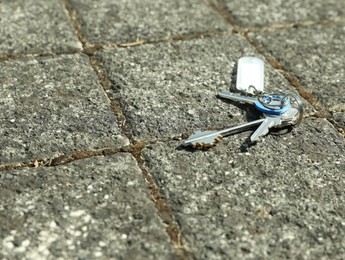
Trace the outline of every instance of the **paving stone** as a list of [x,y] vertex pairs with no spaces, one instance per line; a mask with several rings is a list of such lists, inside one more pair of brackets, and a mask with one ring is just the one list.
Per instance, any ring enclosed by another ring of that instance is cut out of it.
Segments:
[[336,112],[344,111],[345,107],[345,71],[343,55],[345,51],[345,24],[336,24],[338,25],[316,26],[303,28],[284,30],[269,33],[251,34],[255,39],[266,52],[271,54],[280,62],[284,69],[297,76],[304,88],[312,92],[326,109]]
[[160,219],[151,198],[150,193],[135,159],[130,154],[117,154],[109,157],[96,157],[78,161],[62,166],[47,168],[25,168],[20,170],[0,172],[0,192],[2,200],[0,207],[0,254],[2,259],[58,259],[93,259],[97,258],[108,259],[171,259],[174,253],[170,240]]
[[[233,73],[238,59],[245,55],[259,55],[251,45],[241,36],[233,35],[234,36],[218,37],[210,39],[186,41],[168,44],[147,45],[125,49],[111,49],[100,52],[96,55],[101,59],[112,82],[114,91],[120,103],[135,138],[144,139],[165,138],[198,128],[213,127],[222,127],[240,123],[255,118],[259,116],[253,107],[226,102],[215,97],[218,92],[229,90],[233,77]],[[282,77],[278,75],[272,67],[266,64],[265,87],[267,91],[273,91],[278,88],[284,91],[293,91]]]
[[304,1],[292,0],[274,0],[276,1],[264,0],[259,2],[254,0],[235,1],[225,0],[216,0],[235,20],[240,26],[249,27],[258,27],[279,25],[288,23],[319,22],[330,20],[338,20],[345,17],[345,2],[336,0],[326,0],[320,1],[308,0]]
[[341,111],[343,112],[338,112],[333,114],[333,115],[335,119],[344,130],[345,128],[345,113],[344,113],[345,111]]
[[143,40],[159,40],[182,36],[186,35],[190,36],[202,33],[211,33],[231,30],[231,28],[219,14],[211,8],[206,1],[192,0],[182,1],[174,0],[170,1],[158,0],[154,1],[150,0],[135,0],[129,1],[123,0],[119,0],[115,2],[110,0],[97,2],[90,0],[70,0],[71,4],[76,11],[78,20],[81,25],[81,30],[88,41],[92,43],[116,43],[133,42],[138,39]]
[[1,124],[0,133],[1,138],[0,157],[0,163],[18,162],[49,158],[85,149],[98,149],[108,147],[120,147],[128,144],[128,139],[122,136],[109,102],[99,83],[98,78],[89,64],[88,56],[81,55],[62,55],[57,57],[29,59],[1,62],[0,79],[0,88],[1,92],[0,103]]
[[345,170],[345,159],[343,154],[345,141],[326,120],[309,118],[303,121],[301,125],[286,135],[268,135],[264,142],[244,149],[243,143],[249,132],[226,138],[217,146],[207,151],[194,151],[181,149],[178,142],[150,145],[143,152],[145,165],[156,182],[165,198],[172,208],[177,220],[180,224],[186,248],[194,253],[196,259],[335,259],[341,259],[345,253],[344,224],[345,210],[345,183],[343,177]]
[[1,2],[0,11],[0,54],[18,54],[52,52],[75,52],[81,50],[82,46],[74,32],[65,9],[60,1],[50,0],[41,1],[31,0],[22,1],[18,0],[6,0]]

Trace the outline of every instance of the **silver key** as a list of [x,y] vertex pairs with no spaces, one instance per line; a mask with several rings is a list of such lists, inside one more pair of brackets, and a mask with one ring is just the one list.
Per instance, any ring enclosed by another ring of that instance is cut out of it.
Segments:
[[294,125],[298,119],[299,111],[298,109],[290,107],[284,114],[276,116],[272,115],[269,115],[265,114],[266,117],[262,123],[256,131],[252,134],[251,139],[250,137],[252,143],[253,142],[259,141],[260,137],[264,136],[264,135],[268,134],[270,128],[280,128],[291,125]]
[[191,145],[195,147],[204,148],[212,147],[217,143],[224,137],[231,134],[248,130],[256,125],[260,125],[250,138],[251,142],[257,142],[262,137],[269,133],[269,128],[281,128],[289,125],[293,125],[299,113],[298,109],[290,107],[288,111],[281,115],[270,115],[264,114],[265,118],[260,119],[241,125],[217,131],[204,130],[198,130],[185,141],[185,145]]
[[263,121],[256,131],[254,132],[250,138],[251,142],[255,142],[259,141],[259,138],[267,134],[268,134],[270,128],[280,125],[282,120],[281,121],[281,117],[278,116],[278,117],[267,116]]
[[256,104],[254,103],[258,102],[258,98],[256,97],[245,96],[229,92],[222,92],[218,94],[220,97],[228,99],[234,101],[238,102],[242,102],[250,104]]
[[288,97],[288,95],[280,94],[274,94],[270,95],[268,94],[257,97],[244,96],[237,94],[229,92],[222,92],[218,94],[220,97],[228,99],[233,101],[246,103],[255,105],[256,109],[257,109],[262,112],[268,114],[276,115],[280,115],[286,112],[290,107],[290,101]]
[[254,126],[258,125],[265,121],[265,119],[260,119],[245,124],[225,129],[217,131],[208,130],[202,131],[204,130],[198,130],[185,141],[186,146],[187,145],[191,145],[197,147],[205,148],[210,147],[216,144],[222,138],[228,135],[238,132],[246,131]]

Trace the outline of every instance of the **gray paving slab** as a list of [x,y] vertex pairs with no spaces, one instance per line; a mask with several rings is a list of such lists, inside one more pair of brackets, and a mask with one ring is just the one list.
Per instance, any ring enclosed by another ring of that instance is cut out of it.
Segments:
[[117,121],[108,99],[100,86],[98,78],[89,63],[87,55],[61,55],[57,57],[18,60],[1,62],[0,79],[1,84],[0,111],[0,134],[1,138],[0,157],[0,163],[18,162],[49,158],[85,149],[99,149],[107,147],[117,148],[129,144],[128,139],[121,135],[121,132],[117,125]]
[[48,168],[25,168],[20,170],[0,172],[0,191],[1,195],[0,216],[0,255],[2,259],[115,259],[173,259],[175,253],[163,224],[157,215],[157,211],[151,199],[151,195],[135,159],[129,154],[117,154],[109,157],[96,157],[73,162],[67,165]]
[[344,129],[345,129],[345,111],[341,111],[343,112],[338,112],[333,114],[334,117],[337,122],[340,126],[341,127]]
[[255,39],[262,49],[276,58],[283,68],[297,77],[305,89],[312,92],[326,109],[336,112],[344,111],[345,107],[345,74],[344,59],[345,47],[344,43],[345,39],[345,24],[338,24],[334,25],[328,25],[294,29],[283,30],[269,33],[252,34],[251,36]]
[[345,2],[336,0],[328,0],[318,1],[308,0],[304,1],[292,0],[264,0],[259,2],[254,0],[235,1],[225,0],[216,0],[233,18],[238,25],[245,27],[256,27],[275,26],[285,24],[289,24],[311,22],[322,22],[330,20],[337,20],[345,18]]
[[119,0],[115,2],[110,0],[96,2],[91,0],[70,0],[72,7],[76,10],[78,22],[80,23],[82,32],[86,38],[91,43],[101,43],[105,44],[109,43],[116,44],[136,41],[137,39],[150,41],[167,39],[188,35],[204,34],[231,30],[230,24],[229,26],[220,15],[208,5],[207,1],[191,0],[183,1],[173,0],[169,1],[159,0],[154,1],[150,0],[135,0],[129,1],[123,0]]
[[[147,45],[125,49],[112,49],[99,52],[97,55],[104,65],[113,86],[114,92],[120,103],[135,138],[141,139],[164,138],[171,137],[196,128],[215,127],[222,127],[243,122],[248,119],[252,120],[259,116],[254,109],[247,106],[237,106],[216,98],[217,92],[229,90],[232,83],[233,73],[238,59],[245,55],[259,55],[253,47],[241,36],[235,35],[199,40],[195,40],[166,44]],[[274,91],[278,89],[285,91],[293,91],[285,80],[270,66],[266,63],[265,86],[266,91]]]
[[265,141],[243,150],[243,143],[249,132],[226,138],[217,146],[207,151],[195,151],[179,149],[180,142],[171,142],[167,144],[153,144],[143,150],[145,165],[173,210],[177,220],[181,227],[186,249],[191,251],[197,259],[342,259],[345,253],[344,225],[345,209],[345,183],[343,177],[345,170],[345,159],[343,154],[345,141],[326,120],[309,118],[303,121],[301,125],[286,135],[268,135]]
[[50,52],[74,52],[82,50],[82,46],[74,32],[65,9],[61,1],[49,0],[42,1],[30,0],[20,1],[22,0],[7,0],[1,1],[0,10],[0,54],[20,54]]

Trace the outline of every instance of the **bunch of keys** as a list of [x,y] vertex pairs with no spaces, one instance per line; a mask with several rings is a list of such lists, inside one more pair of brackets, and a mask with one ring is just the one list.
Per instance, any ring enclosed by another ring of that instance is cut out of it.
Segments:
[[[259,92],[255,87],[244,80],[242,74],[242,81],[237,81],[237,89],[243,90],[247,93],[257,92],[255,96],[251,96],[228,92],[223,92],[218,94],[220,97],[234,101],[254,105],[256,109],[263,113],[263,118],[241,125],[217,131],[205,130],[198,130],[185,141],[185,145],[191,145],[197,148],[206,148],[211,147],[220,141],[220,139],[228,135],[248,130],[255,126],[259,126],[255,132],[251,135],[250,140],[253,143],[257,142],[264,136],[269,133],[269,128],[281,128],[298,124],[301,120],[303,115],[303,108],[302,103],[298,96],[292,93],[288,94],[281,93],[271,94],[266,94],[261,91],[263,88],[263,61],[257,58],[249,57],[244,57],[244,62],[241,69],[240,63],[241,59],[239,61],[237,80],[241,79],[241,73],[243,74],[243,68],[247,65],[246,62],[252,65],[253,61],[259,63],[259,67],[254,67],[254,71],[256,74],[255,84],[261,88]],[[242,86],[246,83],[245,87]]]

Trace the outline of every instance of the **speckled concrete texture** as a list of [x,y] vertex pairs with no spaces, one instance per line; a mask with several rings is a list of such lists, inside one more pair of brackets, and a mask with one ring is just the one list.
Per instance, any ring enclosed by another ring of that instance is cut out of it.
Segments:
[[87,56],[79,55],[63,55],[53,58],[43,58],[9,61],[1,63],[0,78],[2,83],[0,87],[2,95],[0,99],[1,104],[0,109],[2,115],[0,132],[1,136],[0,163],[19,162],[51,158],[81,150],[90,149],[101,149],[105,147],[119,147],[129,144],[128,139],[122,135],[108,99],[102,90],[98,78],[90,65]]
[[33,259],[101,258],[124,259],[143,259],[155,259],[160,258],[171,259],[174,251],[164,230],[163,222],[157,217],[157,212],[139,168],[134,158],[127,154],[118,154],[114,156],[86,159],[63,166],[51,168],[26,169],[0,173],[0,192],[1,196],[0,217],[0,255],[2,259],[24,258]]
[[167,200],[172,206],[186,238],[186,248],[194,253],[197,259],[254,259],[258,257],[276,259],[303,258],[318,259],[323,257],[340,259],[345,252],[344,226],[345,206],[343,173],[345,169],[345,159],[343,155],[344,142],[330,124],[322,120],[308,119],[298,128],[283,136],[268,136],[265,141],[245,151],[240,150],[242,140],[231,136],[208,152],[179,149],[177,143],[150,145],[143,152],[147,167],[160,187]]
[[113,2],[109,0],[97,2],[90,0],[72,0],[71,4],[81,19],[80,20],[81,30],[85,37],[90,43],[117,44],[132,42],[139,40],[145,40],[154,41],[178,37],[221,32],[231,30],[230,25],[225,22],[219,14],[208,5],[207,1],[191,0],[186,0],[182,1],[174,0],[169,1],[159,0],[154,1],[148,0],[140,0],[130,1],[122,0]]
[[66,11],[58,1],[50,0],[46,0],[43,2],[32,0],[27,0],[23,1],[17,0],[6,0],[0,2],[0,55],[7,55],[28,53],[55,52],[62,53],[80,51],[82,46],[74,32]]
[[315,1],[311,0],[307,0],[302,2],[297,0],[265,0],[260,2],[253,0],[236,1],[224,0],[213,0],[220,4],[224,9],[228,13],[231,15],[238,25],[251,28],[270,27],[280,27],[286,24],[308,24],[333,20],[342,20],[345,16],[345,2],[334,0]]
[[[176,0],[168,1],[158,0],[126,1],[56,0],[38,1],[0,0],[0,259],[255,259],[343,259],[345,254],[345,178],[344,54],[345,2],[333,0],[281,1]],[[305,111],[300,125],[272,130],[256,144],[251,143],[249,138],[255,129],[225,137],[212,148],[199,150],[183,145],[188,136],[198,129],[220,129],[249,122],[263,116],[254,106],[224,100],[216,96],[219,91],[235,91],[237,61],[241,56],[257,56],[265,61],[265,91],[293,93],[301,98]]]

